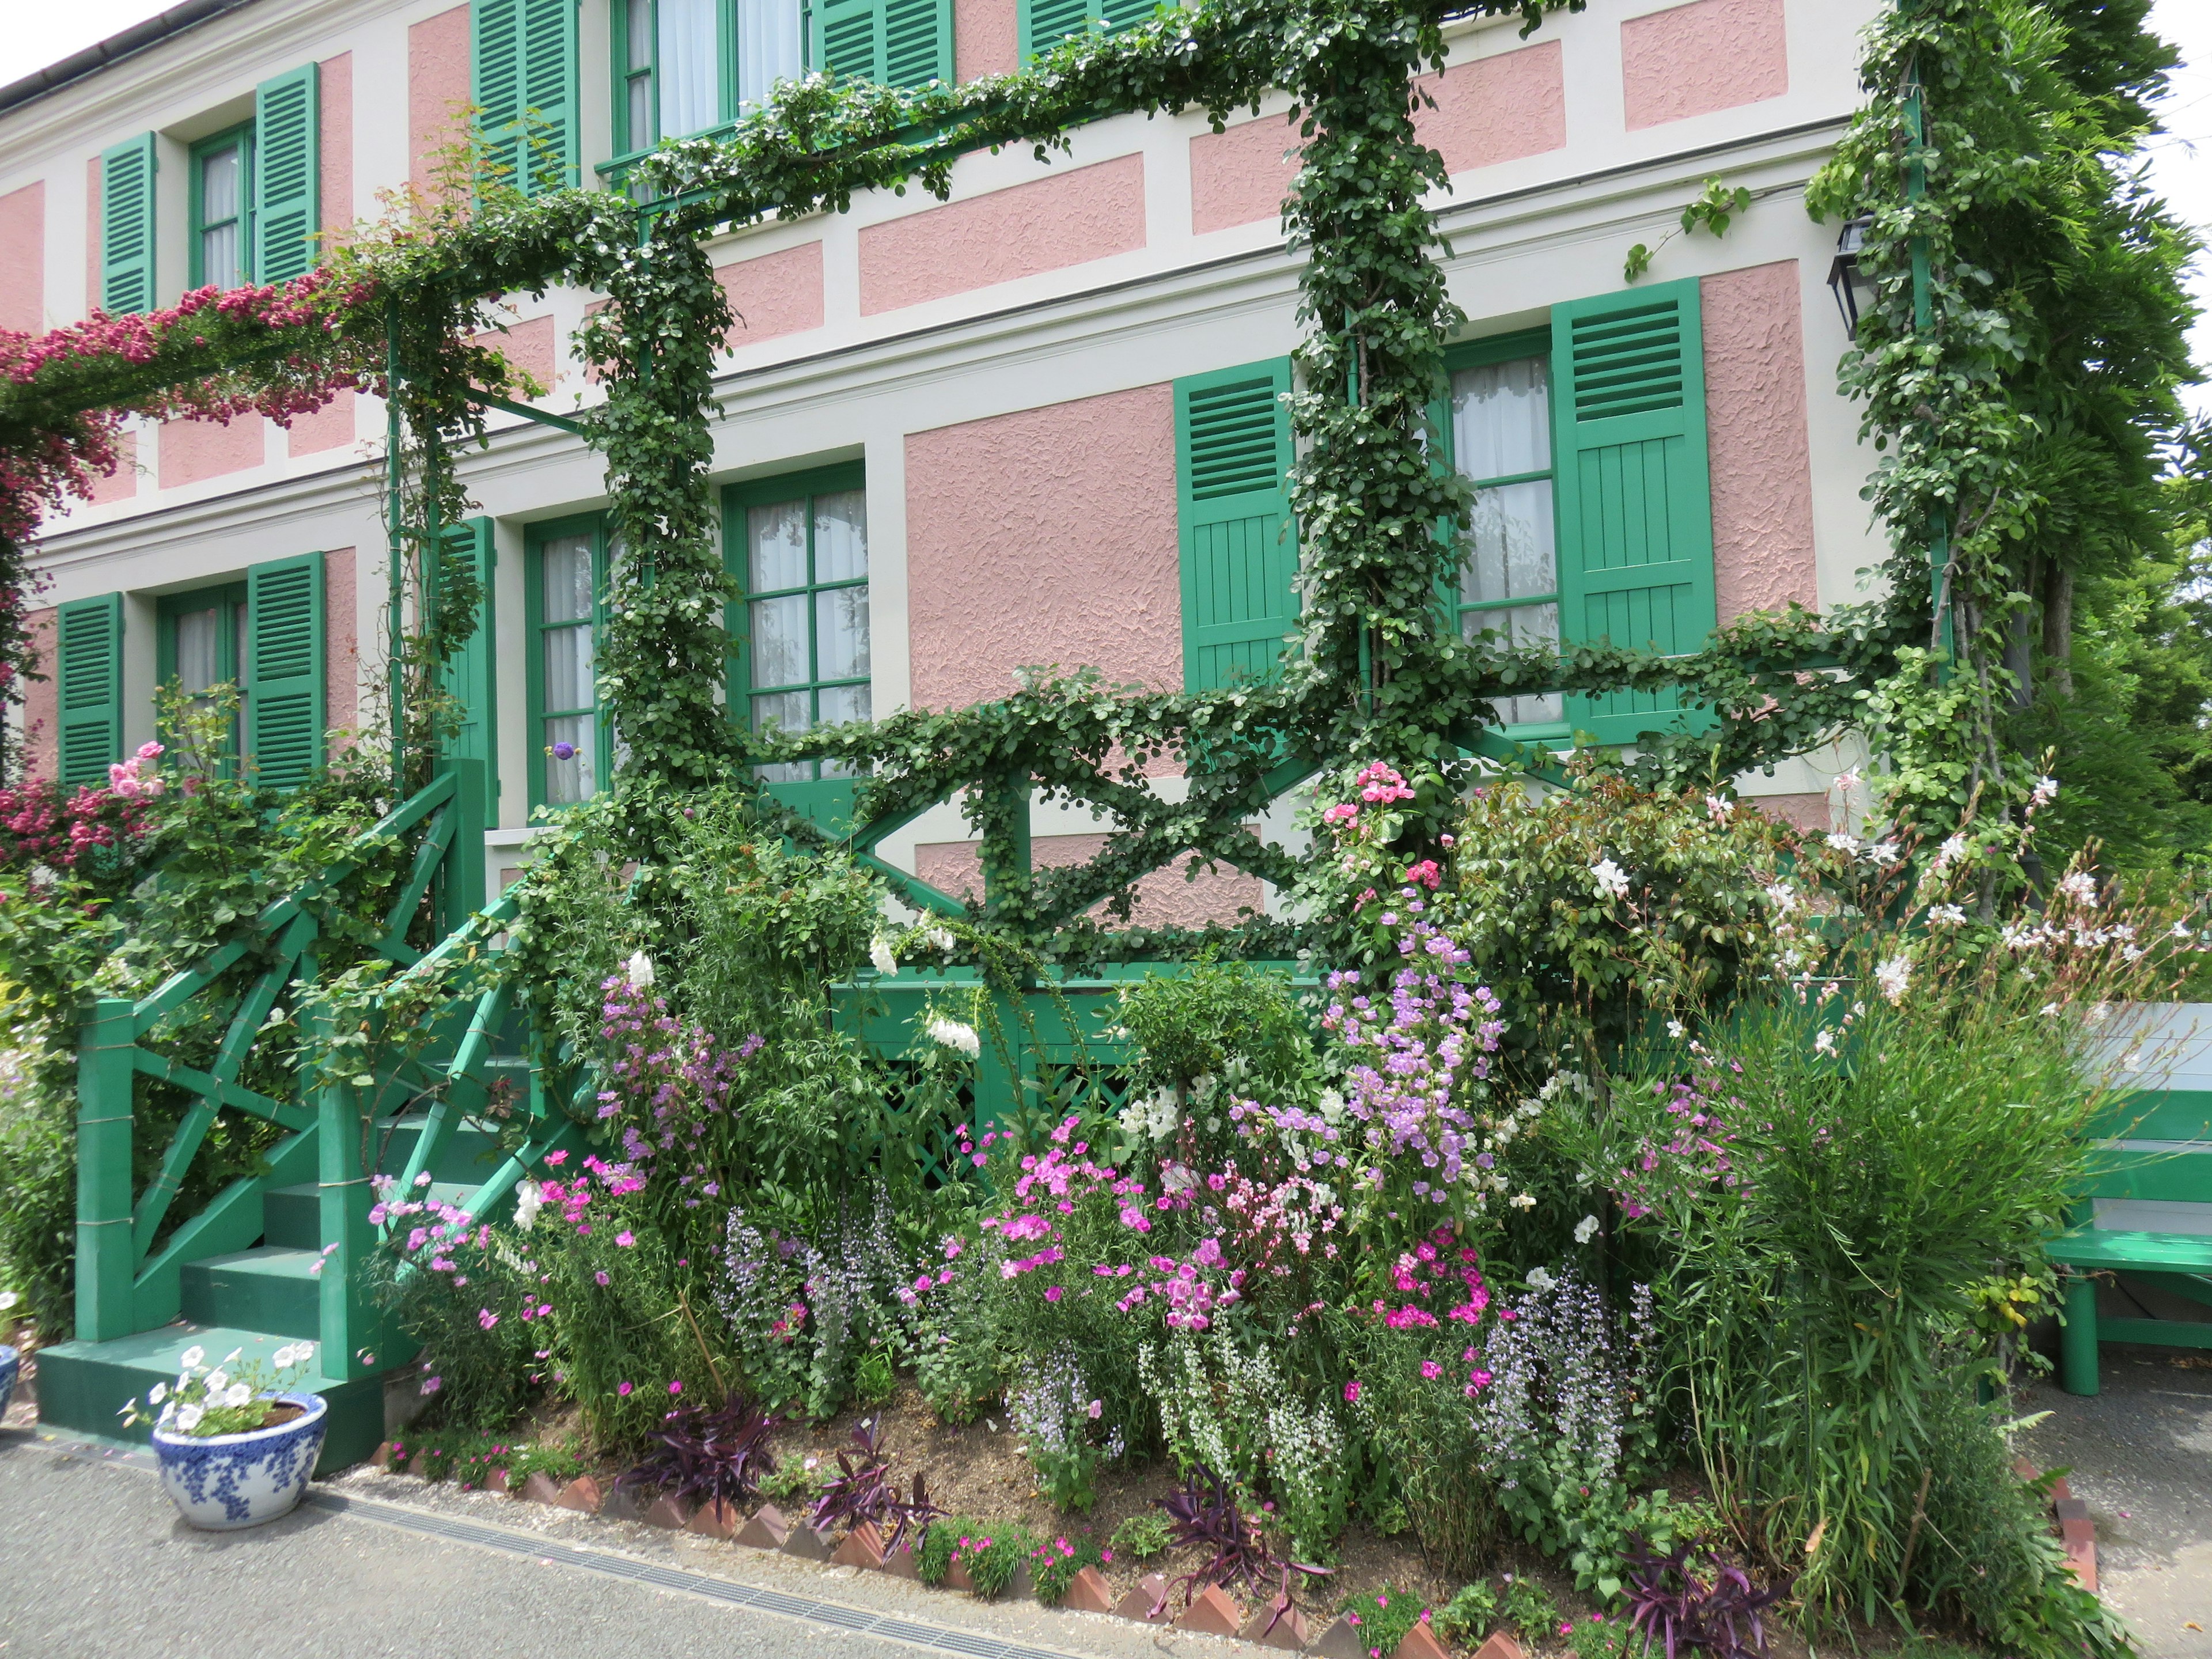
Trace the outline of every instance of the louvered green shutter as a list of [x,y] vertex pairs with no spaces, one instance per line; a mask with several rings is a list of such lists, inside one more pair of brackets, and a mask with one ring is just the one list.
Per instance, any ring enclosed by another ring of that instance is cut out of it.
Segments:
[[255,282],[270,284],[307,273],[315,263],[319,218],[319,70],[311,63],[257,88],[254,136],[252,271]]
[[449,561],[465,562],[472,570],[480,593],[476,629],[447,664],[443,687],[459,704],[460,720],[449,750],[455,758],[477,760],[483,763],[488,797],[496,799],[496,716],[493,592],[495,556],[491,519],[479,516],[447,531]]
[[[1560,306],[1553,311],[1553,415],[1558,476],[1562,634],[1569,645],[1609,640],[1614,646],[1680,654],[1699,650],[1717,622],[1698,289],[1692,279]],[[1570,698],[1567,712],[1572,725],[1606,743],[1631,744],[1640,732],[1695,723],[1672,693],[1622,692],[1597,698]]]
[[487,161],[501,170],[506,180],[532,196],[575,184],[579,154],[576,0],[472,0],[472,94]]
[[1091,29],[1111,33],[1150,19],[1156,10],[1159,0],[1018,0],[1019,46],[1024,58],[1033,57],[1073,35]]
[[1282,399],[1291,386],[1288,358],[1178,380],[1174,388],[1185,674],[1188,690],[1200,690],[1272,676],[1297,619],[1297,548],[1291,531],[1285,478],[1291,455],[1287,413]]
[[123,621],[120,593],[112,593],[62,605],[58,619],[57,662],[59,781],[67,784],[106,785],[109,766],[121,758],[121,732]]
[[954,79],[952,0],[830,0],[813,13],[816,33],[814,63],[838,78],[905,88],[921,87],[933,80]]
[[325,681],[323,557],[319,553],[251,567],[248,571],[247,661],[245,672],[246,744],[259,784],[270,787],[295,787],[321,762],[324,734]]
[[100,304],[110,313],[125,313],[151,311],[155,304],[155,137],[150,132],[103,153],[100,173],[101,258]]

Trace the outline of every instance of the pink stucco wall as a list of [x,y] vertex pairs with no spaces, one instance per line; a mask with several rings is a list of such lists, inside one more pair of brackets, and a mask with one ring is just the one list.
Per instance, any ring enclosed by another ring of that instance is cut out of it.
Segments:
[[1146,244],[1143,157],[1132,154],[862,228],[859,250],[861,312],[872,314],[1127,252]]
[[356,392],[349,390],[339,392],[329,404],[320,410],[293,418],[287,431],[287,454],[295,458],[349,447],[357,440]]
[[349,547],[325,551],[325,727],[330,729],[352,727],[357,717],[359,647],[354,549]]
[[1700,282],[1718,617],[1723,622],[1752,610],[1776,610],[1793,599],[1809,607],[1818,604],[1799,266],[1794,259],[1705,276]]
[[460,110],[471,100],[471,15],[469,5],[464,4],[409,27],[407,100],[410,185],[426,191],[431,185],[440,151],[466,132]]
[[513,323],[502,330],[489,331],[472,336],[472,343],[500,353],[513,368],[526,375],[550,392],[559,379],[559,339],[555,319],[548,315]]
[[1012,73],[1019,68],[1017,0],[954,0],[954,27],[957,78],[963,82],[983,75]]
[[1441,74],[1422,77],[1418,84],[1435,100],[1435,107],[1419,107],[1414,124],[1419,137],[1440,154],[1452,175],[1563,148],[1567,142],[1561,42],[1553,40],[1453,65]]
[[96,155],[89,158],[87,164],[86,309],[88,313],[98,307],[100,301],[101,227],[101,159]]
[[[1187,880],[1194,859],[1186,854],[1139,879],[1131,919],[1135,925],[1199,927],[1211,921],[1234,922],[1240,906],[1259,913],[1264,896],[1259,879],[1223,865]],[[961,897],[982,892],[979,842],[921,843],[916,847],[916,874],[939,889]],[[1032,842],[1032,869],[1061,867],[1087,862],[1103,848],[1107,836],[1100,833],[1036,836]]]
[[1637,130],[1780,96],[1789,89],[1784,0],[1691,0],[1688,3],[1623,21],[1620,31],[1626,125]]
[[323,247],[331,246],[352,224],[355,215],[353,195],[354,161],[353,83],[350,52],[321,62],[319,73],[319,191],[321,226],[326,234]]
[[228,421],[173,420],[161,422],[156,447],[159,488],[166,489],[181,486],[261,465],[264,459],[264,418],[258,414],[248,414]]
[[46,332],[44,282],[44,185],[41,179],[0,198],[0,328],[33,334]]
[[1771,819],[1790,824],[1800,830],[1821,835],[1833,828],[1828,796],[1825,793],[1791,793],[1745,798],[1745,802]]
[[[1419,83],[1436,104],[1416,111],[1416,131],[1443,157],[1448,172],[1455,174],[1562,148],[1567,142],[1561,45],[1554,40],[1454,65],[1440,74],[1422,76]],[[1296,171],[1297,127],[1281,118],[1270,115],[1192,137],[1189,146],[1194,234],[1276,218]]]
[[823,244],[813,242],[717,267],[714,273],[738,319],[725,339],[729,349],[738,349],[787,334],[822,327],[825,322]]
[[1012,691],[1017,667],[1097,665],[1115,683],[1139,681],[1156,690],[1180,689],[1182,676],[1172,388],[1164,383],[910,434],[906,441],[907,536],[912,700],[918,708],[960,707]]
[[31,775],[52,778],[58,771],[58,684],[56,679],[57,607],[46,607],[26,612],[24,621],[40,678],[28,680],[22,690],[27,738],[25,754],[27,770]]
[[95,479],[88,500],[93,505],[102,505],[133,499],[137,493],[139,483],[137,465],[137,434],[133,431],[118,434],[114,446],[118,461],[115,471],[106,477]]

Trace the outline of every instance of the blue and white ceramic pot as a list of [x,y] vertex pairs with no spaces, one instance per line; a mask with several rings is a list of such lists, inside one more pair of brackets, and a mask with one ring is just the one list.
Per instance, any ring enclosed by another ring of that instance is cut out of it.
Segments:
[[202,1437],[158,1426],[151,1433],[163,1484],[174,1505],[190,1525],[206,1529],[236,1529],[268,1522],[289,1512],[301,1498],[323,1446],[327,1425],[327,1402],[317,1395],[286,1392],[274,1397],[304,1408],[304,1414],[283,1424],[251,1431]]
[[17,1350],[10,1346],[0,1344],[0,1418],[3,1418],[11,1402],[20,1369],[20,1357]]

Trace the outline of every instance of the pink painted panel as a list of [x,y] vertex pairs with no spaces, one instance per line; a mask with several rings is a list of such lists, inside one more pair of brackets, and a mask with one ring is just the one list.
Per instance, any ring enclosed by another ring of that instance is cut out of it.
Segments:
[[44,285],[44,182],[40,179],[0,198],[0,328],[34,335],[46,331]]
[[349,547],[325,551],[325,728],[352,728],[358,714],[359,647],[354,549]]
[[[1194,859],[1188,854],[1139,879],[1131,921],[1144,927],[1203,927],[1207,921],[1235,922],[1240,907],[1259,913],[1264,897],[1259,879],[1223,865],[1189,878]],[[963,897],[982,892],[979,842],[921,843],[916,847],[916,874],[940,890]],[[1102,849],[1107,839],[1103,832],[1036,836],[1032,842],[1032,869],[1062,867],[1087,862]],[[1103,904],[1090,913],[1103,918]]]
[[823,244],[817,241],[717,267],[714,273],[738,319],[726,338],[726,345],[734,350],[787,334],[823,327],[825,320]]
[[1808,833],[1825,834],[1833,827],[1829,796],[1823,792],[1770,795],[1742,798],[1745,803],[1769,817]]
[[159,489],[173,488],[262,465],[264,459],[264,418],[257,413],[225,421],[173,420],[161,422],[156,449]]
[[912,699],[917,708],[957,708],[1011,692],[1017,667],[1096,665],[1115,683],[1140,682],[1155,690],[1179,690],[1182,676],[1172,388],[1164,383],[910,434],[906,441],[908,580]]
[[1143,157],[1133,154],[862,228],[860,237],[860,310],[873,314],[1125,252],[1146,245]]
[[357,441],[356,392],[343,389],[323,409],[294,417],[287,431],[288,455],[295,458],[349,447]]
[[966,82],[984,75],[1012,73],[1019,68],[1017,0],[954,0],[954,27],[957,80]]
[[1190,138],[1188,158],[1192,199],[1192,232],[1196,234],[1279,217],[1282,202],[1297,172],[1297,126],[1279,116],[1263,116],[1229,127],[1220,133],[1205,132]]
[[349,52],[321,62],[319,73],[319,191],[321,226],[326,235],[322,247],[326,250],[349,230],[354,220],[354,146],[352,66]]
[[1784,0],[1691,0],[1689,3],[1626,20],[1620,25],[1626,125],[1633,131],[1780,96],[1789,89]]
[[1819,605],[1798,264],[1789,260],[1705,276],[1700,282],[1718,618],[1724,623],[1750,611],[1778,609],[1793,600],[1812,608]]
[[96,506],[134,499],[138,491],[137,435],[134,431],[118,434],[114,446],[118,462],[114,472],[95,480],[88,500]]
[[1452,65],[1441,74],[1422,77],[1419,84],[1435,101],[1435,107],[1420,106],[1414,114],[1417,134],[1443,156],[1448,173],[1459,173],[1563,148],[1566,141],[1562,45],[1554,40]]
[[85,306],[88,313],[99,307],[100,294],[100,276],[102,246],[101,225],[102,222],[101,157],[95,155],[88,159],[87,165],[87,232]]
[[495,351],[505,357],[511,368],[526,375],[550,392],[559,379],[559,341],[555,319],[549,314],[511,324],[503,330],[489,331],[471,337],[473,344]]
[[25,760],[27,771],[31,776],[53,778],[58,772],[58,689],[56,671],[58,607],[46,607],[25,612],[24,622],[39,678],[27,681],[22,690],[26,733]]
[[410,185],[420,192],[430,190],[440,151],[466,133],[464,108],[470,102],[471,60],[470,7],[465,4],[413,24],[409,28],[407,100]]

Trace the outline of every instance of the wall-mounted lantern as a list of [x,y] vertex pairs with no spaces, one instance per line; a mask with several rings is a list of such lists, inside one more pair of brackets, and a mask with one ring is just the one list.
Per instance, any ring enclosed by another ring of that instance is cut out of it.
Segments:
[[1863,309],[1870,307],[1877,294],[1874,280],[1859,262],[1867,231],[1874,222],[1870,215],[1849,220],[1841,229],[1827,281],[1836,299],[1848,331],[1855,340]]

